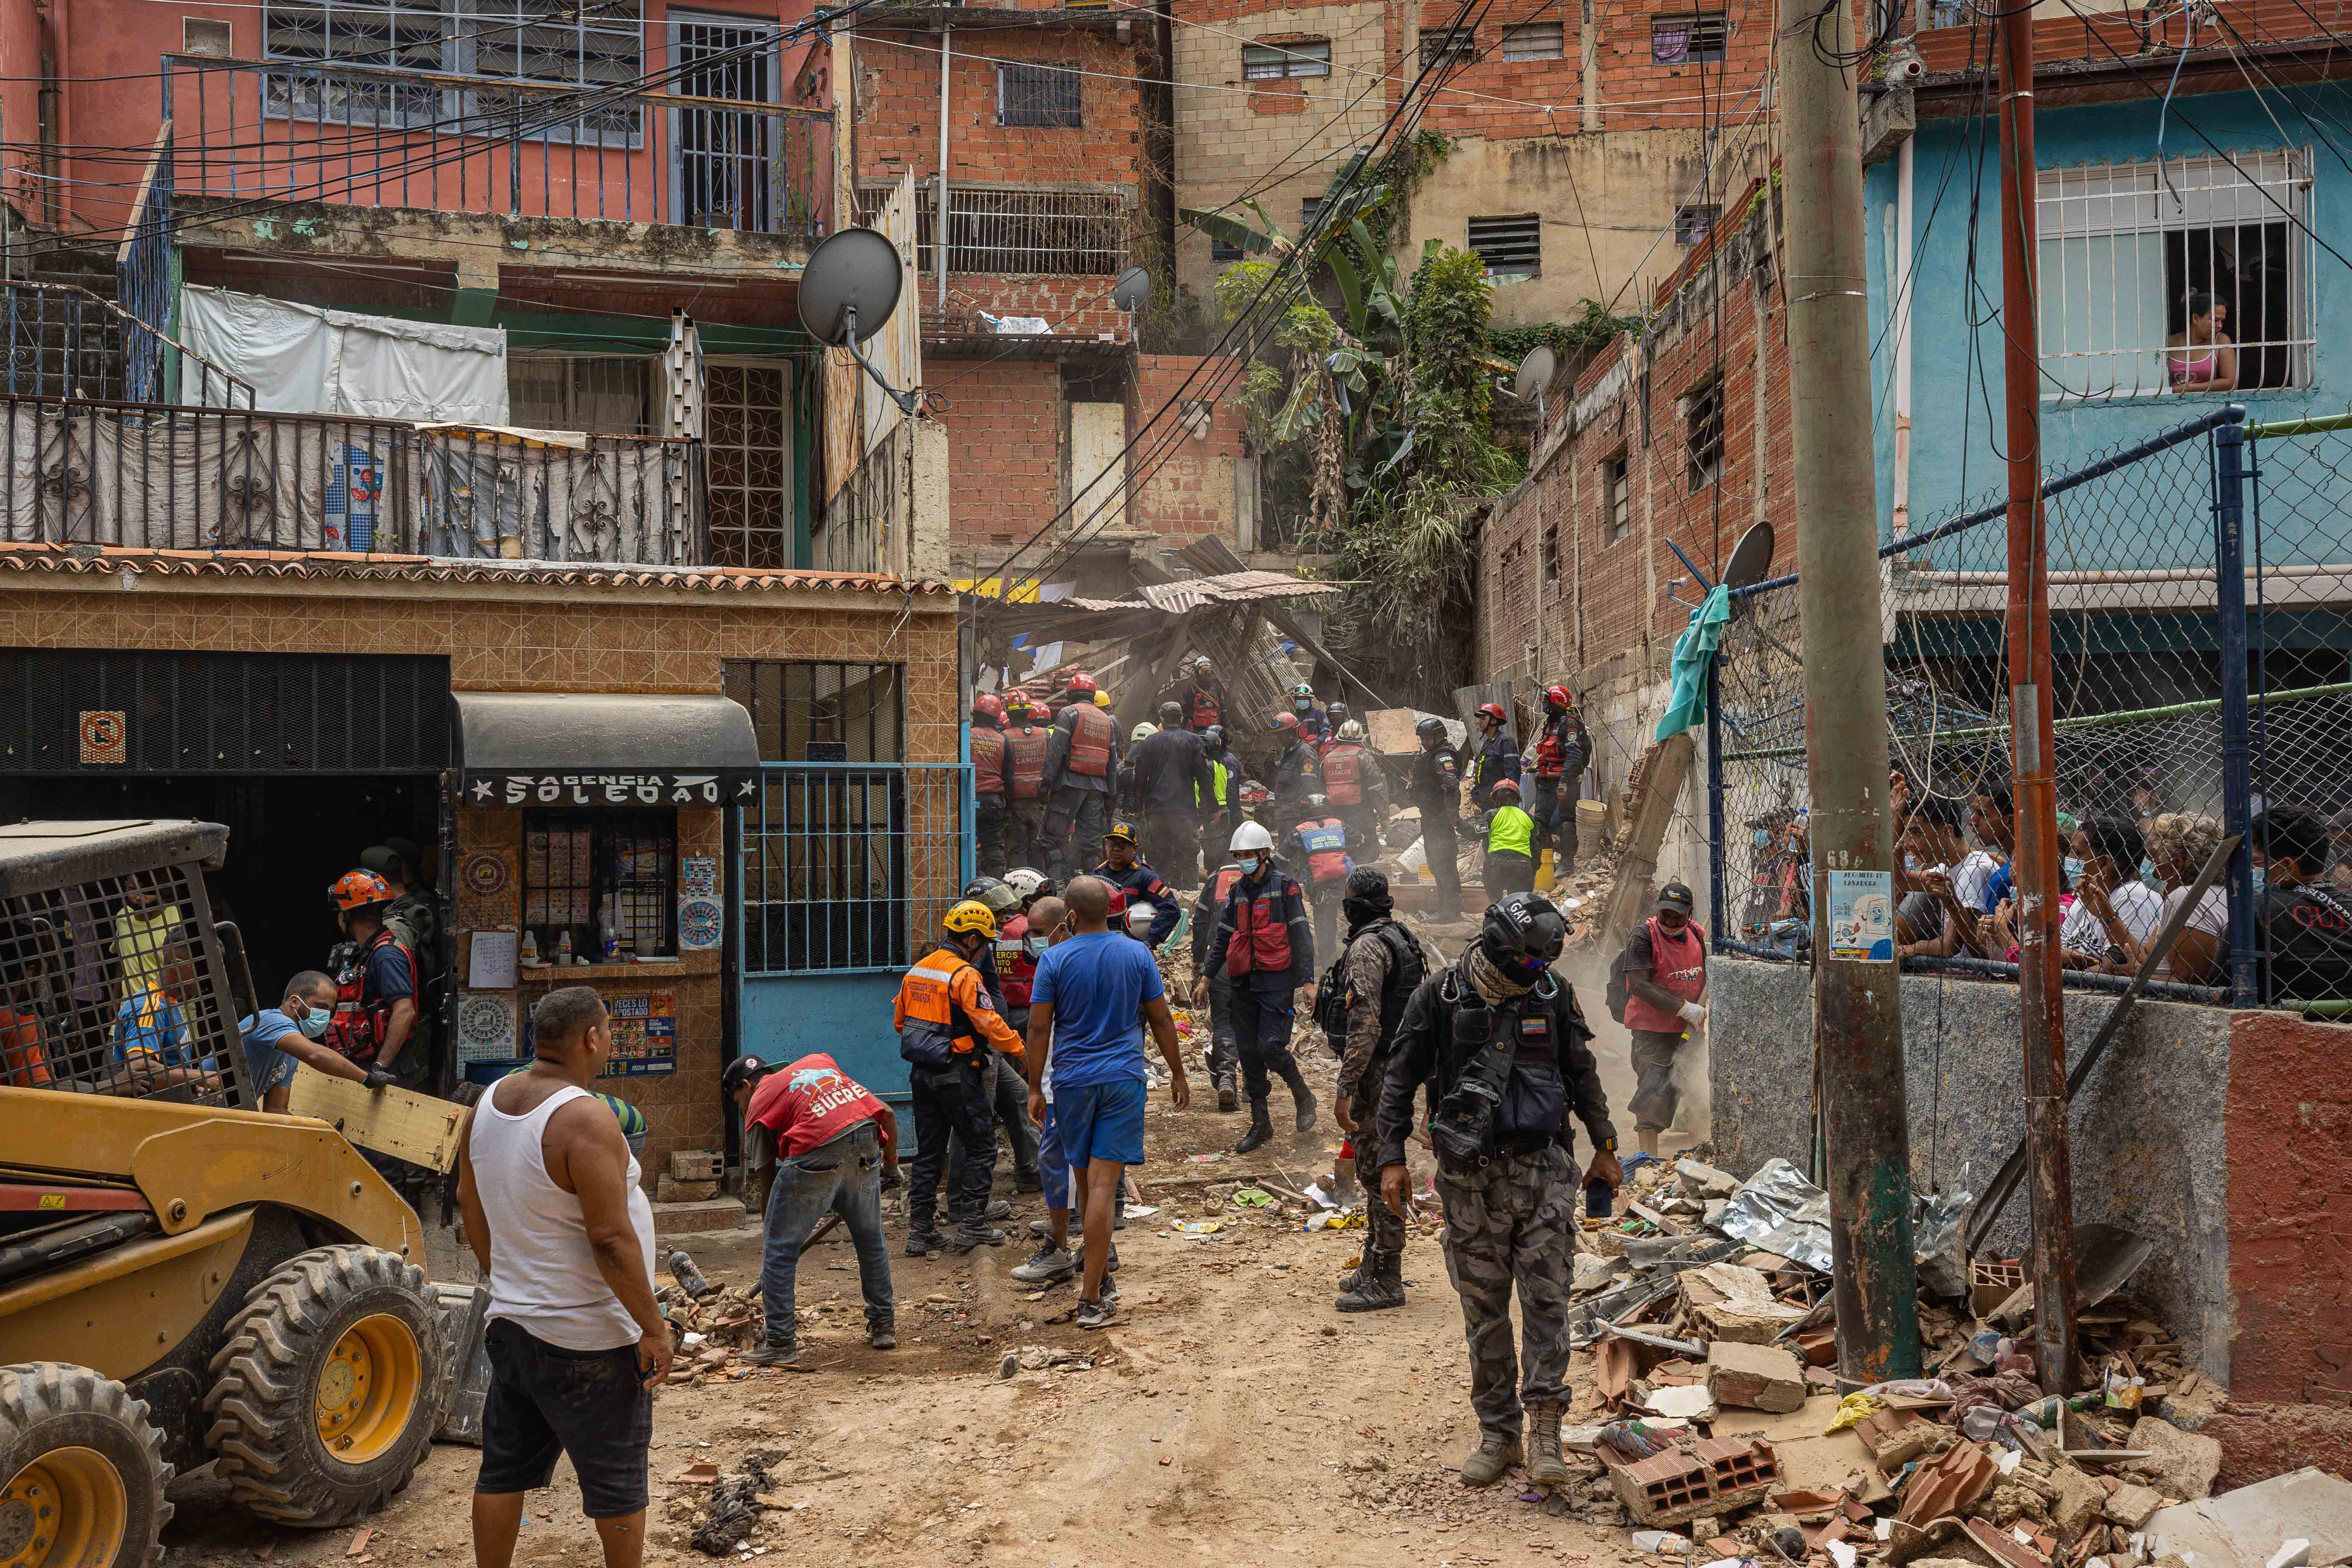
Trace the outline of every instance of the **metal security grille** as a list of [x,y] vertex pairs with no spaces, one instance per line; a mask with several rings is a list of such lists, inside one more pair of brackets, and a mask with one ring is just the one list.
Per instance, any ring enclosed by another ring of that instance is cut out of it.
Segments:
[[[1128,194],[1120,189],[1087,186],[1001,185],[959,183],[950,188],[950,268],[952,272],[1010,275],[1094,276],[1116,274],[1127,265],[1136,217]],[[916,187],[918,269],[927,272],[935,267],[937,190],[935,182]],[[871,226],[894,187],[872,183],[859,191],[860,223]]]
[[1280,45],[1248,45],[1242,51],[1244,80],[1277,79],[1329,76],[1331,66],[1331,43],[1327,39],[1293,41]]
[[0,648],[0,773],[101,775],[193,773],[436,773],[448,764],[449,671],[446,658],[413,656],[209,653]]
[[904,668],[897,664],[857,664],[820,661],[726,660],[722,665],[722,693],[751,712],[762,760],[772,762],[898,763],[903,760],[905,741]]
[[998,67],[998,124],[1009,127],[1050,128],[1079,128],[1083,126],[1081,74],[1075,70],[1057,67],[1003,64]]
[[1655,16],[1652,18],[1653,61],[1663,64],[1718,63],[1724,59],[1727,35],[1727,14],[1720,10]]
[[555,960],[568,932],[573,954],[587,960],[600,955],[602,922],[608,912],[620,936],[620,963],[635,956],[664,957],[675,955],[677,837],[675,810],[527,813],[524,818],[524,924],[533,934],[542,959]]
[[1563,52],[1563,24],[1556,21],[1507,26],[1502,33],[1502,58],[1507,62],[1561,58]]
[[1481,258],[1490,277],[1511,276],[1533,278],[1541,274],[1541,215],[1529,213],[1503,216],[1472,217],[1467,220],[1467,247]]
[[237,1093],[235,1008],[202,879],[192,865],[135,868],[0,900],[0,1085],[235,1104]]
[[792,437],[788,410],[789,370],[785,365],[707,364],[706,437],[709,529],[712,563],[723,566],[783,568],[793,565],[791,499]]
[[1469,64],[1475,54],[1475,29],[1465,27],[1425,31],[1420,37],[1420,58],[1423,70]]
[[962,886],[969,770],[961,764],[865,765],[795,763],[764,767],[754,797],[742,810],[742,971],[746,975],[835,973],[900,970],[919,956]]
[[1675,223],[1675,239],[1678,246],[1687,247],[1696,245],[1711,233],[1719,216],[1719,207],[1712,205],[1690,205],[1677,208]]

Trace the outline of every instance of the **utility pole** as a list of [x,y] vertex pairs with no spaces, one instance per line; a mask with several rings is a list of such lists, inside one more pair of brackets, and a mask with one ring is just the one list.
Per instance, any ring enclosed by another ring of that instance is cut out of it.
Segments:
[[2004,355],[2009,486],[2007,525],[2008,599],[2006,626],[2011,688],[2016,839],[2011,865],[2016,896],[2032,1223],[2031,1267],[2042,1384],[2048,1393],[2070,1393],[2081,1381],[2074,1330],[2074,1279],[2063,1004],[2060,948],[2046,518],[2042,503],[2038,334],[2035,132],[2032,7],[2011,8],[1998,20]]
[[1779,93],[1783,138],[1793,488],[1798,539],[1814,911],[1815,1047],[1831,1215],[1839,1373],[1848,1387],[1916,1374],[1919,1370],[1904,1047],[1895,941],[1892,836],[1874,459],[1864,434],[1872,423],[1863,188],[1856,85],[1851,7],[1780,0]]

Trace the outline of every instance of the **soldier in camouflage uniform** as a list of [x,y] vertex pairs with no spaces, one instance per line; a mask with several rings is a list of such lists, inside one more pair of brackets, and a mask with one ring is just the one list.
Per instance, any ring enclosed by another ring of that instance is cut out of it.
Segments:
[[[1614,1130],[1573,990],[1549,971],[1565,938],[1566,922],[1548,900],[1517,891],[1486,910],[1480,936],[1455,964],[1422,983],[1407,1005],[1383,1079],[1379,1117],[1382,1199],[1401,1216],[1407,1189],[1406,1140],[1414,1123],[1415,1092],[1425,1089],[1437,1149],[1449,1273],[1463,1303],[1481,1443],[1460,1467],[1465,1483],[1485,1486],[1521,1461],[1538,1484],[1562,1485],[1570,1478],[1559,1446],[1570,1352],[1566,1326],[1579,1187],[1569,1118],[1580,1119],[1597,1151],[1584,1178],[1621,1184]],[[1498,1103],[1455,1093],[1457,1084],[1485,1067],[1503,1073]],[[1515,1359],[1509,1301],[1516,1284],[1523,1328],[1520,1354]],[[1479,1150],[1474,1158],[1447,1153],[1467,1139]],[[1482,1054],[1489,1045],[1509,1052],[1507,1065]],[[1521,1442],[1523,1408],[1532,1425],[1524,1456]]]
[[[1356,1176],[1369,1194],[1378,1192],[1381,1152],[1376,1128],[1378,1103],[1392,1043],[1407,1005],[1426,971],[1418,940],[1391,916],[1392,900],[1385,874],[1360,866],[1347,879],[1340,908],[1349,923],[1338,984],[1326,986],[1318,998],[1318,1015],[1333,1048],[1341,1055],[1334,1114],[1352,1138]],[[1368,1237],[1359,1269],[1345,1279],[1335,1307],[1341,1311],[1370,1311],[1406,1304],[1400,1268],[1406,1237],[1403,1217],[1378,1201],[1367,1205]]]

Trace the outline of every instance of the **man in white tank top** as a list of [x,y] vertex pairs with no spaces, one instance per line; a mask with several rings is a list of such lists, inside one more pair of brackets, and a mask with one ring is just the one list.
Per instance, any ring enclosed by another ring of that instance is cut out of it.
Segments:
[[478,1104],[460,1154],[459,1192],[467,1237],[491,1293],[486,1338],[492,1373],[472,1518],[477,1568],[509,1568],[527,1491],[548,1485],[559,1453],[571,1457],[580,1479],[584,1512],[595,1523],[608,1568],[638,1568],[643,1561],[652,1390],[669,1372],[673,1347],[653,1291],[654,1225],[637,1166],[612,1111],[588,1089],[613,1047],[605,1008],[593,988],[570,985],[549,992],[532,1009],[533,1063],[496,1084]]

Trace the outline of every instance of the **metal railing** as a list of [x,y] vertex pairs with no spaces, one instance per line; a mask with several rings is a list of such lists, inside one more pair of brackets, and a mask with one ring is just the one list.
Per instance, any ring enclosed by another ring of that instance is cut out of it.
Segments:
[[[253,407],[256,390],[240,377],[191,352],[130,310],[77,285],[13,280],[0,282],[0,359],[5,359],[7,395],[56,399],[127,397],[136,385],[159,394],[168,368],[176,364],[178,376],[194,376],[193,390],[223,407]],[[160,395],[130,400],[160,401]]]
[[709,562],[700,442],[661,437],[583,437],[576,447],[497,432],[333,416],[15,396],[0,400],[0,541],[173,550],[266,550],[698,566]]
[[[1031,276],[1114,276],[1128,265],[1138,215],[1128,193],[1113,187],[962,184],[950,182],[949,271],[956,273]],[[917,180],[917,268],[928,274],[936,268],[938,191],[936,180]],[[858,195],[859,222],[869,222],[896,186],[877,183],[861,186]]]
[[513,79],[307,62],[255,62],[169,54],[163,65],[163,113],[173,127],[173,190],[176,195],[412,207],[491,215],[667,224],[783,236],[819,236],[828,226],[832,203],[831,111],[682,95],[530,83]]
[[902,970],[921,955],[968,876],[969,768],[960,763],[802,763],[763,765],[754,795],[742,806],[742,972],[747,975],[869,973]]

